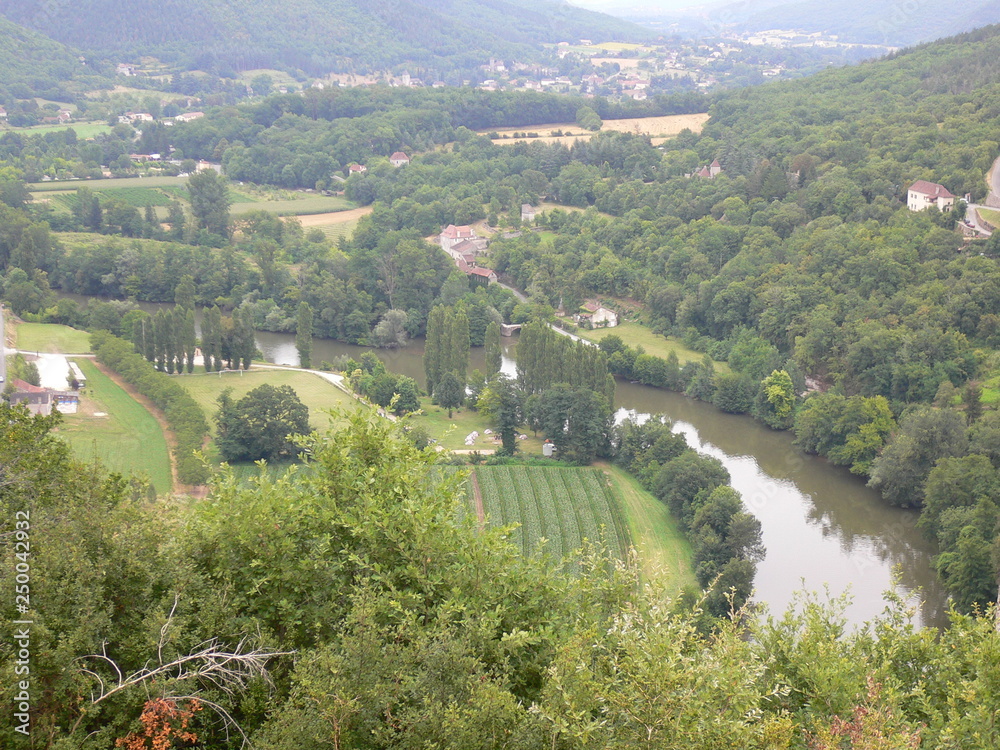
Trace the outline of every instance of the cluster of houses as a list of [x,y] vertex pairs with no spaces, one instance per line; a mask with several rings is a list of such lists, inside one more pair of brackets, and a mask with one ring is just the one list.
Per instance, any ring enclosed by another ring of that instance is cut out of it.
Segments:
[[[119,123],[126,124],[133,124],[145,122],[152,122],[156,119],[152,114],[143,112],[132,112],[130,111],[118,117]],[[204,117],[204,112],[190,112],[178,115],[172,118],[162,118],[163,124],[169,126],[173,125],[176,122],[185,123]]]
[[447,226],[438,237],[438,241],[443,250],[454,260],[458,269],[471,278],[479,280],[487,285],[496,282],[498,277],[494,270],[478,266],[478,259],[487,253],[489,241],[485,238],[479,237],[474,229],[467,225],[457,226],[452,224]]
[[685,177],[695,177],[707,179],[713,179],[724,171],[718,159],[715,159],[710,165],[701,167],[697,172],[685,174]]

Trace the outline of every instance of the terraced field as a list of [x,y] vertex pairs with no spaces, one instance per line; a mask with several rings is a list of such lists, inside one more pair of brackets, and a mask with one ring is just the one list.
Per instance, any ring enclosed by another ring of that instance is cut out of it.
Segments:
[[[538,551],[540,541],[544,539],[543,552],[558,557],[570,554],[581,547],[584,541],[604,539],[611,550],[623,559],[632,543],[619,501],[601,470],[591,468],[501,466],[475,468],[487,522],[496,525],[520,524],[511,537],[526,555]],[[471,476],[468,493],[473,497]]]

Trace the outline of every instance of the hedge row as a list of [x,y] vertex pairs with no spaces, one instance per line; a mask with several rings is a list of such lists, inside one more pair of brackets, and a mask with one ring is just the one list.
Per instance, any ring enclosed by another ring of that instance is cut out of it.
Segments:
[[140,355],[135,352],[131,343],[104,331],[98,331],[91,335],[91,344],[98,362],[115,371],[141,394],[149,398],[164,414],[171,430],[176,438],[175,456],[179,480],[187,484],[202,484],[208,480],[208,469],[194,454],[201,449],[209,427],[201,409],[188,392],[166,374],[158,371]]

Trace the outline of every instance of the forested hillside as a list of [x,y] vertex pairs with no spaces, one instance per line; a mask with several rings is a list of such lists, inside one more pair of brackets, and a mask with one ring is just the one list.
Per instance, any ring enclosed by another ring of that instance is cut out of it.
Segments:
[[40,33],[23,28],[5,19],[0,17],[0,103],[37,96],[62,101],[69,101],[68,95],[64,87],[65,83],[73,78],[88,75],[99,75],[100,62],[85,64],[80,61],[78,53]]
[[532,47],[544,42],[573,41],[583,36],[597,41],[620,38],[638,39],[648,34],[642,28],[602,15],[546,0],[530,3],[516,0],[394,0],[372,3],[355,0],[297,0],[293,3],[259,0],[249,4],[218,0],[209,3],[186,0],[143,6],[140,12],[133,4],[116,0],[88,0],[78,3],[33,1],[24,3],[2,2],[0,10],[8,19],[81,49],[133,55],[150,54],[186,62],[192,67],[218,73],[264,67],[285,67],[315,74],[336,71],[361,73],[406,64],[414,75],[474,67],[492,56],[532,58]]
[[779,3],[761,10],[756,3],[727,6],[713,14],[719,18],[728,18],[727,23],[737,22],[738,27],[746,30],[793,29],[839,36],[842,41],[903,46],[940,38],[1000,21],[1000,4],[994,0],[978,0],[968,3],[902,3],[895,0],[876,0],[869,2],[849,0],[833,3],[816,0]]

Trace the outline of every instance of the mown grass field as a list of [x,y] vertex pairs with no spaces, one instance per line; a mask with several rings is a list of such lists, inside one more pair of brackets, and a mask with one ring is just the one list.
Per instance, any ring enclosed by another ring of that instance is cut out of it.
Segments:
[[17,326],[16,348],[26,351],[74,354],[90,353],[89,333],[62,325],[56,324],[22,323]]
[[[622,132],[649,136],[653,145],[658,145],[668,139],[674,137],[686,128],[696,133],[700,132],[710,117],[707,113],[690,114],[609,120],[604,121],[601,130]],[[575,123],[551,123],[525,127],[496,128],[477,131],[481,135],[495,133],[501,137],[493,139],[493,144],[508,145],[523,141],[536,141],[569,145],[574,141],[580,139],[586,140],[593,136],[592,132],[583,129]],[[514,133],[535,133],[535,137],[520,136],[515,138]],[[562,137],[552,134],[562,130]]]
[[1000,211],[991,209],[981,208],[978,211],[982,220],[995,228],[1000,228]]
[[231,214],[235,216],[255,210],[261,210],[281,216],[294,216],[326,213],[339,211],[353,208],[354,204],[339,196],[329,196],[305,194],[303,196],[286,199],[270,200],[256,199],[252,202],[234,202],[231,207]]
[[[681,364],[691,361],[701,361],[704,355],[687,347],[680,341],[672,337],[665,337],[638,323],[623,323],[613,328],[591,329],[580,329],[575,333],[585,339],[598,343],[607,335],[617,335],[630,347],[642,346],[647,354],[667,359],[671,351],[676,352],[678,359]],[[715,368],[717,373],[726,373],[730,372],[728,364],[721,362],[715,362]]]
[[64,422],[57,431],[70,445],[77,456],[85,461],[98,460],[110,470],[147,476],[158,493],[162,494],[171,491],[172,481],[167,443],[162,430],[154,417],[140,404],[102,372],[89,359],[76,359],[87,378],[87,388],[81,399],[79,413],[64,416]]
[[620,468],[612,465],[602,465],[601,469],[610,477],[621,503],[633,544],[637,550],[644,577],[654,578],[668,591],[678,592],[690,587],[697,588],[697,582],[692,567],[692,550],[689,542],[680,531],[668,508],[643,488],[636,479]]
[[[500,444],[494,441],[492,435],[486,435],[485,430],[490,428],[491,424],[481,413],[464,407],[453,411],[450,420],[446,410],[432,403],[429,397],[421,397],[421,414],[407,417],[412,425],[424,428],[429,436],[437,441],[437,445],[449,450],[475,451],[491,451],[499,448]],[[542,440],[528,431],[526,440],[517,440],[518,449],[524,454],[540,457]],[[465,438],[474,431],[478,431],[480,435],[473,446],[465,445]]]
[[221,392],[228,387],[232,387],[232,398],[240,399],[251,390],[265,383],[275,386],[289,385],[309,409],[311,426],[317,430],[324,430],[332,424],[332,420],[324,410],[336,408],[359,409],[359,402],[346,394],[330,382],[312,373],[290,370],[265,369],[242,372],[214,373],[198,372],[196,367],[196,372],[179,376],[178,381],[192,396],[203,410],[214,434],[214,416],[218,408],[216,400]]
[[138,177],[96,180],[66,180],[32,183],[27,184],[29,192],[75,191],[77,187],[85,186],[95,192],[100,191],[139,187],[156,188],[185,185],[188,177],[179,177],[159,176],[157,177]]
[[[474,468],[474,476],[480,490],[484,509],[488,522],[494,525],[520,524],[510,538],[526,554],[533,554],[542,539],[546,540],[541,550],[556,557],[568,555],[580,548],[585,540],[604,541],[612,553],[624,558],[632,543],[627,523],[620,503],[606,475],[597,468],[558,467],[492,466]],[[473,476],[469,477],[467,485],[470,501],[474,503]]]
[[54,125],[44,125],[25,127],[8,127],[0,130],[11,130],[27,136],[56,132],[60,132],[70,129],[74,130],[80,139],[88,139],[111,131],[111,127],[105,123],[95,122],[83,122],[81,123],[69,123]]

